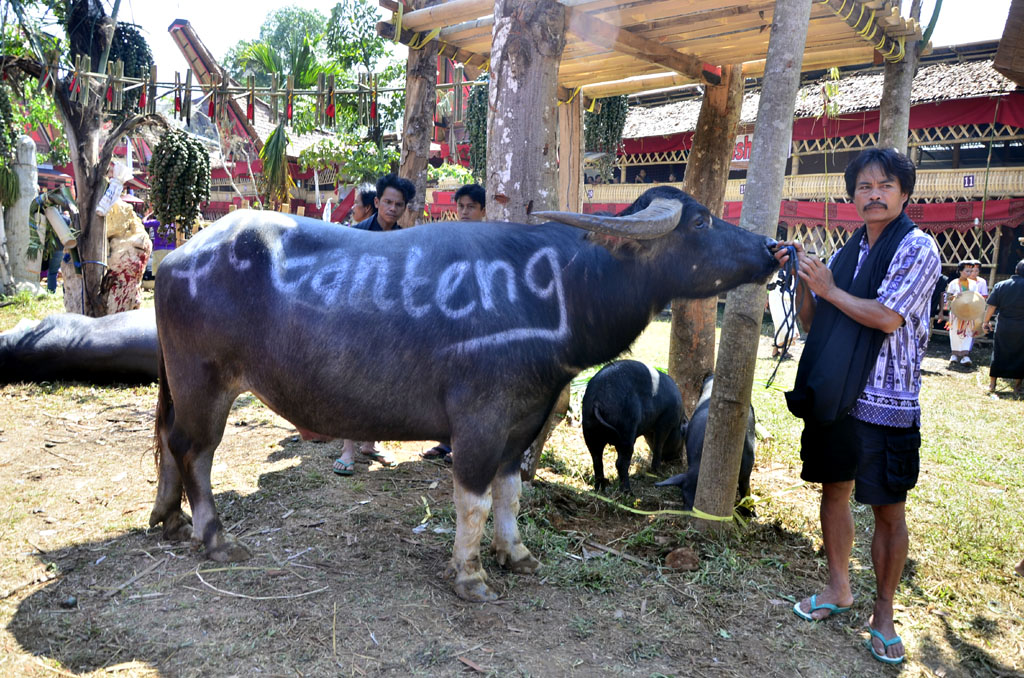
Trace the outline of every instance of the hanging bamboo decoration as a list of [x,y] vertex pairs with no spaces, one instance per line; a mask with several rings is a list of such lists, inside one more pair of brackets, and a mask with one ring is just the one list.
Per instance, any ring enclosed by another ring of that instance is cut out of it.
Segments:
[[460,64],[455,70],[453,76],[453,122],[456,124],[463,122],[463,105],[464,93],[463,89],[464,77],[464,68]]
[[335,77],[333,74],[328,77],[328,86],[327,105],[325,111],[325,119],[331,126],[335,126],[335,118],[336,114],[335,107]]
[[213,86],[209,94],[207,112],[207,116],[211,121],[215,120],[217,105],[217,101],[218,93],[217,89],[218,77],[216,74],[211,74],[211,78],[213,81]]
[[88,71],[88,62],[91,57],[80,55],[75,55],[75,63],[74,70],[69,85],[69,97],[71,101],[79,101],[82,96],[82,85],[84,81],[88,89],[88,81],[84,73]]
[[319,73],[317,77],[317,88],[315,98],[315,118],[317,126],[322,126],[324,122],[325,104],[325,74]]
[[191,122],[191,109],[192,99],[191,92],[192,70],[187,68],[186,73],[184,89],[183,109],[184,117],[187,127]]
[[174,87],[174,109],[176,116],[180,119],[182,116],[182,107],[181,84],[180,73],[176,71],[174,78],[175,82]]
[[278,74],[271,74],[271,89],[270,93],[271,107],[271,121],[275,126],[278,122],[278,98],[280,95],[278,92]]
[[285,120],[289,123],[292,121],[293,113],[294,76],[288,75],[286,79],[285,115]]
[[157,68],[155,64],[151,68],[150,74],[149,93],[149,100],[146,112],[154,115],[156,111],[157,89]]
[[246,106],[246,117],[248,121],[253,122],[254,120],[255,98],[255,76],[250,74],[247,78],[248,82],[249,91],[247,95]]

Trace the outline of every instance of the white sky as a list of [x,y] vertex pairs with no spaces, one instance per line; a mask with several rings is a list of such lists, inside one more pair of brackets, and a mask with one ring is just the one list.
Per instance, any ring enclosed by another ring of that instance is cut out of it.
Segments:
[[[119,19],[140,24],[150,44],[161,80],[170,79],[175,70],[184,71],[188,66],[167,31],[168,26],[177,18],[188,19],[200,38],[217,59],[239,40],[255,38],[268,13],[286,5],[280,0],[121,0]],[[997,39],[1001,37],[1011,0],[943,0],[939,22],[932,37],[933,46],[941,46]],[[328,16],[335,0],[291,0],[290,6],[318,9]],[[925,0],[922,15],[925,25],[931,16],[936,0]],[[104,0],[109,12],[112,0]],[[902,3],[908,8],[909,0]]]

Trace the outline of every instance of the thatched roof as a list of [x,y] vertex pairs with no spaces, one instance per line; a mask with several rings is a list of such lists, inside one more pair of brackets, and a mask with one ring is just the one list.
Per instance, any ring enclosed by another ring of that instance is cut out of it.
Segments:
[[[1016,84],[993,69],[991,59],[977,61],[936,63],[922,66],[914,80],[911,95],[911,105],[1009,93],[1016,88]],[[624,139],[676,134],[695,130],[701,103],[699,97],[655,107],[632,107],[629,112],[623,134]],[[844,75],[838,81],[838,93],[833,99],[840,115],[876,109],[880,102],[884,77],[882,71],[850,75]],[[798,93],[795,111],[796,118],[815,117],[821,115],[823,104],[822,90],[825,78],[801,87]],[[741,124],[752,124],[756,119],[760,90],[745,93],[741,113]]]

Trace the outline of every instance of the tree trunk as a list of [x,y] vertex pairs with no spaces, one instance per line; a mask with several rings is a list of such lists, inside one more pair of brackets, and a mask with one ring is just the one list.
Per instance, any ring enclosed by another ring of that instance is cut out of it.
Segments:
[[535,210],[557,209],[557,118],[556,107],[558,67],[565,42],[564,6],[553,0],[495,0],[489,94],[487,192],[487,220],[526,223],[528,213]]
[[[919,41],[908,41],[905,45],[905,57],[897,63],[886,62],[884,69],[883,90],[879,110],[880,116],[878,140],[878,146],[882,148],[894,148],[904,154],[908,152],[909,123],[912,82],[917,70],[920,47]],[[921,0],[912,0],[910,17],[919,20],[921,12]]]
[[5,229],[4,208],[0,205],[0,296],[9,296],[14,294],[15,290],[13,277],[10,270],[10,260],[7,248],[7,238]]
[[[434,127],[433,118],[436,103],[437,61],[438,42],[432,39],[421,50],[409,49],[406,72],[406,104],[404,117],[399,175],[413,182],[416,188],[416,194],[398,224],[403,228],[411,226],[421,220],[426,202],[427,164]],[[414,10],[437,4],[438,0],[415,0],[407,10]]]
[[[565,9],[556,0],[495,0],[492,40],[487,147],[487,219],[491,221],[510,221],[526,224],[529,213],[536,210],[549,210],[558,208],[557,145],[557,72],[565,42]],[[564,415],[561,405],[568,406],[567,393],[563,393],[537,438],[524,453],[521,469],[523,479],[529,481],[535,474],[543,446],[551,429]]]
[[[713,215],[721,216],[744,90],[741,65],[723,67],[721,84],[706,87],[683,182],[684,190],[706,206]],[[714,371],[715,341],[715,327],[717,311],[717,297],[700,300],[677,300],[673,302],[669,352],[669,373],[679,386],[686,414],[692,414],[700,394],[704,377]]]
[[[757,349],[766,297],[765,287],[758,285],[744,285],[729,293],[723,323],[715,382],[712,392],[701,469],[693,508],[718,517],[730,517],[733,511],[750,400]],[[792,123],[811,8],[811,1],[776,0],[757,121],[757,129],[748,172],[741,226],[767,236],[775,233],[792,130]],[[700,528],[720,528],[727,523],[721,521],[699,520]]]
[[19,190],[17,200],[8,208],[5,225],[11,273],[16,286],[31,285],[39,286],[42,250],[31,260],[27,253],[30,241],[30,232],[36,228],[34,223],[30,223],[30,206],[38,191],[38,183],[36,159],[36,145],[30,136],[22,135],[16,141],[16,157],[12,168],[19,180]]

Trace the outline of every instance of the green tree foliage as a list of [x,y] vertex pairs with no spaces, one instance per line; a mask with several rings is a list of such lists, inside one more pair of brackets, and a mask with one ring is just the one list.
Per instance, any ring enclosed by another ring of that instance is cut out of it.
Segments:
[[[333,7],[326,32],[326,48],[328,53],[345,73],[348,85],[355,85],[358,80],[357,73],[376,74],[379,88],[400,87],[404,86],[405,70],[404,63],[392,60],[392,53],[388,42],[376,34],[376,23],[382,19],[375,2],[368,0],[342,0]],[[378,94],[378,116],[381,129],[393,129],[405,106],[404,92]],[[343,103],[353,108],[353,119],[357,100],[352,99]]]
[[342,0],[333,7],[326,33],[327,38],[326,47],[328,52],[344,70],[349,71],[360,65],[364,73],[373,73],[380,62],[389,56],[386,42],[376,34],[376,25],[382,18],[376,6],[365,0]]
[[[0,83],[0,88],[11,105],[9,119],[14,140],[27,129],[36,130],[48,140],[50,149],[46,152],[37,151],[37,162],[42,163],[50,163],[56,166],[66,164],[69,159],[68,142],[51,96],[39,88],[36,81],[28,80],[22,82],[15,78]],[[2,33],[2,53],[8,56],[31,57],[32,53],[22,33],[12,26]],[[43,35],[44,49],[53,49],[58,47],[56,40],[49,36]],[[10,143],[10,153],[13,157],[14,141]]]
[[19,184],[17,176],[13,171],[13,162],[18,129],[15,124],[14,118],[6,86],[0,86],[0,206],[6,208],[13,204],[17,198],[19,190]]
[[[473,87],[469,98],[465,122],[469,138],[470,148],[470,164],[474,176],[481,182],[485,179],[487,159],[487,127],[488,93],[489,86],[485,84]],[[489,79],[486,73],[480,76],[479,80],[485,82]]]
[[200,216],[200,204],[210,199],[210,165],[209,156],[203,144],[183,130],[173,130],[164,134],[154,149],[149,168],[153,180],[151,194],[155,216],[163,225],[176,224],[182,229],[185,236],[190,237],[192,227]]
[[468,168],[456,163],[444,163],[437,167],[428,164],[427,169],[428,182],[436,184],[441,182],[450,183],[455,183],[463,185],[475,182],[474,174]]
[[302,152],[299,157],[300,166],[305,170],[313,168],[321,170],[337,166],[338,170],[338,183],[359,183],[365,181],[374,181],[379,177],[390,172],[399,159],[399,151],[392,147],[379,147],[358,133],[352,132],[341,132],[337,136],[317,142]]
[[[246,69],[250,61],[242,57],[251,46],[261,42],[277,55],[281,63],[288,63],[288,54],[295,54],[300,50],[303,42],[307,37],[314,44],[314,55],[317,62],[324,62],[327,56],[323,40],[328,17],[318,10],[287,7],[269,13],[260,29],[259,38],[250,40],[241,40],[229,49],[221,62],[234,79],[244,82]],[[252,71],[256,78],[256,86],[270,86],[270,73],[283,71],[262,70],[254,64]]]

